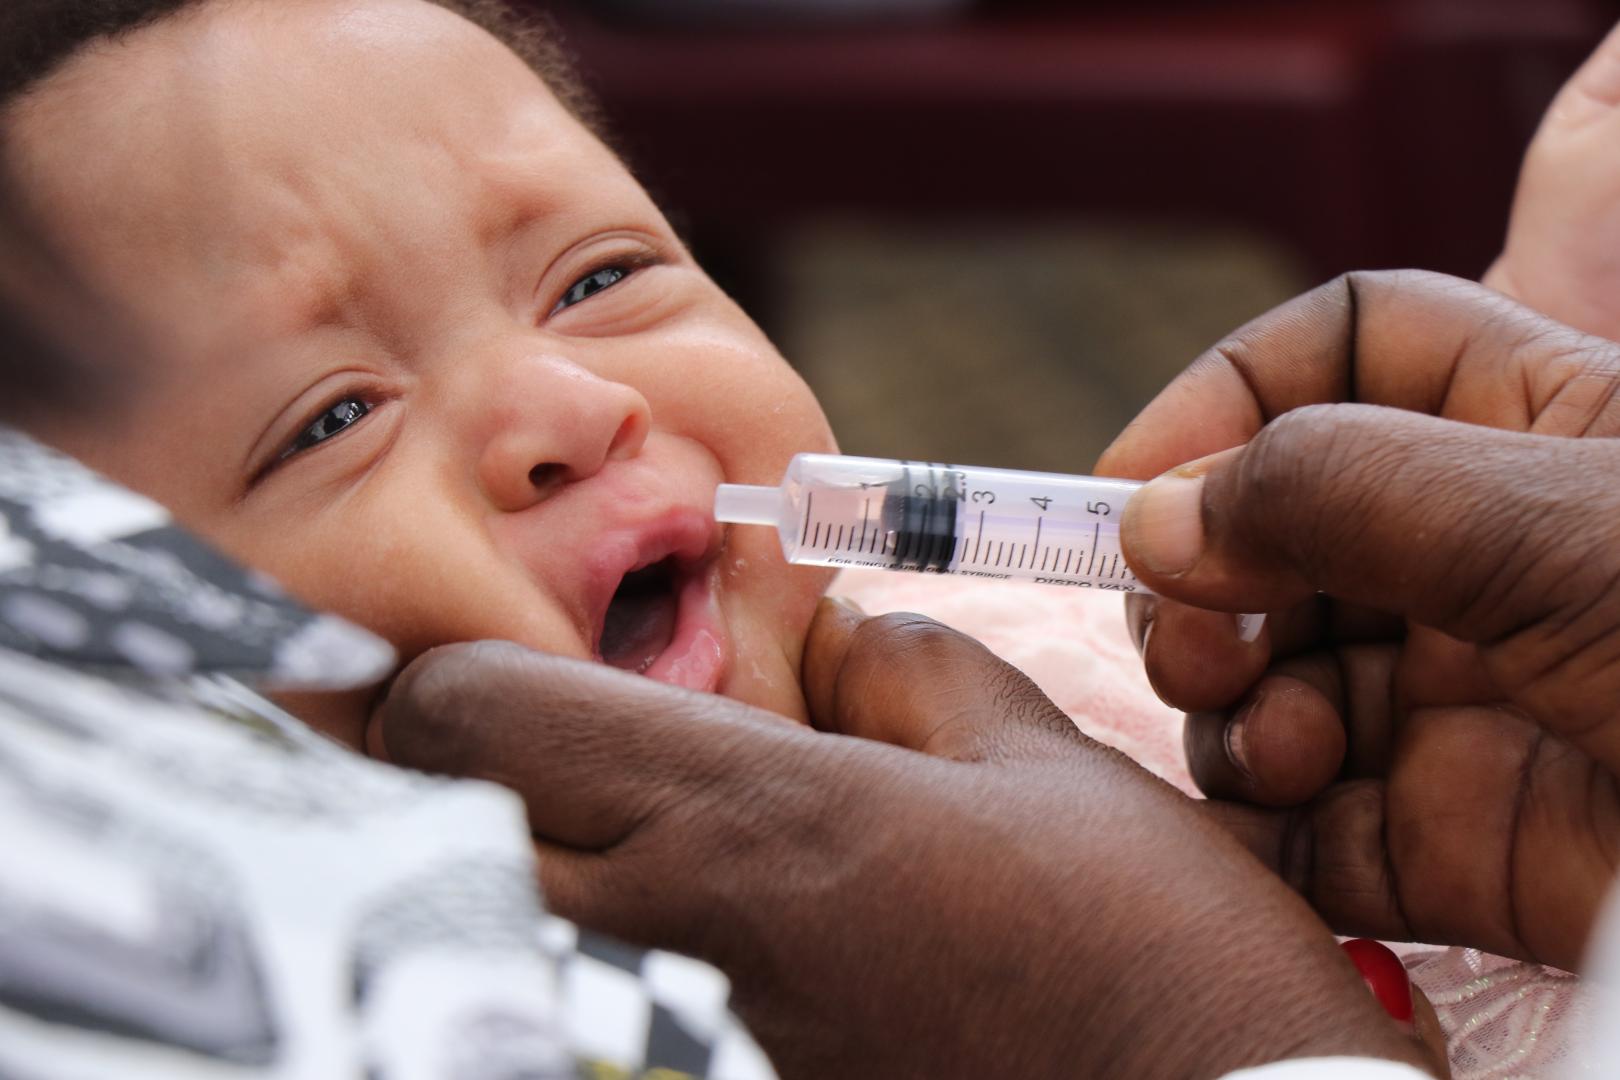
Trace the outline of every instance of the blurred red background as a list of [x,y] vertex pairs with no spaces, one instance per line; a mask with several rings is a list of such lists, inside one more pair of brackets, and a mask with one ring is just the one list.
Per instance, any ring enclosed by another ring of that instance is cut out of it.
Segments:
[[[612,136],[715,276],[788,347],[857,451],[1075,468],[1203,345],[1293,291],[1349,268],[1419,266],[1477,278],[1501,244],[1520,156],[1552,94],[1620,14],[1616,0],[960,0],[961,12],[937,18],[788,18],[788,11],[814,0],[522,0],[554,14],[608,115]],[[1027,309],[1014,307],[1025,248],[1076,224],[1113,230],[1099,247],[1084,235],[1024,276],[1042,286],[1059,271],[1073,275],[1060,294]],[[1199,237],[1215,229],[1240,237],[1233,256],[1180,255],[1124,266],[1157,237]],[[949,278],[977,256],[975,233],[933,256],[934,237],[966,223],[1014,236],[972,283]],[[988,396],[977,409],[955,413],[944,391],[925,403],[917,388],[945,379]],[[860,222],[852,255],[821,242],[803,257],[790,238],[833,236],[832,222]],[[1241,275],[1250,241],[1274,253],[1283,270]],[[1064,404],[1033,422],[1012,418],[1047,386]],[[1045,363],[1037,381],[994,401],[1015,366]],[[750,19],[705,18],[694,10],[719,3],[766,9]],[[784,311],[807,277],[828,302]],[[850,313],[868,298],[895,314]],[[874,370],[893,380],[888,392],[875,390]],[[1081,431],[1063,444],[1054,433],[1065,424]],[[897,291],[904,277],[922,298]],[[1009,418],[985,430],[984,415]]]
[[540,4],[558,14],[626,149],[649,182],[699,236],[758,235],[794,217],[833,209],[895,215],[1015,216],[1078,210],[1091,214],[1242,222],[1285,240],[1322,276],[1355,266],[1418,265],[1464,274],[1478,274],[1499,240],[1519,156],[1554,89],[1614,20],[1620,5],[1596,0],[1290,0],[1286,2],[1042,0],[981,0],[964,15],[936,22],[696,26],[652,28],[590,16],[602,3]]

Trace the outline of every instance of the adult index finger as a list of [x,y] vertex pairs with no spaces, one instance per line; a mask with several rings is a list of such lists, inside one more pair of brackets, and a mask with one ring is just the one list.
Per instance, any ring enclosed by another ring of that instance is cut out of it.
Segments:
[[539,654],[505,643],[447,646],[419,657],[401,676],[375,718],[376,737],[393,761],[407,766],[500,782],[523,796],[538,847],[548,907],[582,925],[633,942],[707,958],[734,974],[774,948],[793,948],[782,930],[790,912],[814,912],[809,883],[824,883],[835,895],[856,859],[889,861],[890,828],[898,811],[960,788],[958,780],[940,773],[950,765],[865,741],[824,735],[728,699],[686,691],[596,664]]
[[1050,759],[1057,752],[1089,744],[1073,723],[1028,677],[971,638],[923,616],[901,612],[868,619],[828,600],[822,604],[808,636],[803,667],[805,693],[813,723],[822,730],[883,742],[957,761]]

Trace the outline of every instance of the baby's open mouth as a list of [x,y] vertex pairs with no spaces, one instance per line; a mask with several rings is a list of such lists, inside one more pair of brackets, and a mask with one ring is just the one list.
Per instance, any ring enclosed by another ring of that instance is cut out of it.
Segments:
[[625,576],[609,603],[600,639],[599,652],[604,663],[622,669],[644,674],[668,648],[673,640],[679,611],[678,573],[671,557],[632,572]]
[[714,693],[726,675],[730,647],[729,636],[720,604],[722,534],[710,514],[692,507],[679,507],[636,524],[607,529],[597,535],[584,561],[591,590],[584,598],[592,639],[592,655],[605,664],[687,689]]
[[625,574],[607,605],[595,653],[606,664],[663,682],[705,692],[715,692],[726,667],[726,636],[716,599],[717,565],[706,555],[696,561],[674,554]]

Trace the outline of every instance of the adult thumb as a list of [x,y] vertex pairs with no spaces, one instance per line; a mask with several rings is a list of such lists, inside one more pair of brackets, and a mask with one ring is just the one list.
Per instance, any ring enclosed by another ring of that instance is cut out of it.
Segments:
[[1620,446],[1608,440],[1579,440],[1502,431],[1384,407],[1342,404],[1304,407],[1278,417],[1246,445],[1191,463],[1154,480],[1131,499],[1122,515],[1122,541],[1127,561],[1148,586],[1166,597],[1198,606],[1236,611],[1279,610],[1318,592],[1400,615],[1474,643],[1489,644],[1577,613],[1608,618],[1599,601],[1615,602],[1620,553],[1607,534],[1620,513],[1620,495],[1612,481],[1620,462]]

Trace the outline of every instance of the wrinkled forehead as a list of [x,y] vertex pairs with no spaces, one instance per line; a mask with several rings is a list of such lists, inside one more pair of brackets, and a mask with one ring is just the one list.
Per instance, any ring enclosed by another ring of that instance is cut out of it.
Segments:
[[565,128],[566,112],[528,65],[483,30],[438,6],[417,0],[217,0],[116,39],[88,47],[23,101],[6,123],[22,170],[67,162],[96,179],[133,183],[162,171],[116,172],[118,164],[183,160],[191,185],[216,179],[209,167],[305,168],[312,158],[373,151],[379,142],[407,133],[437,141],[450,153],[478,148],[501,136],[552,135]]
[[[523,61],[484,31],[448,11],[420,0],[219,0],[80,53],[7,116],[8,168],[72,256],[112,278],[174,261],[259,264],[280,261],[313,214],[357,220],[386,211],[388,201],[431,200],[439,214],[479,216],[526,213],[499,190],[533,191],[536,173],[620,172],[608,151],[578,124]],[[469,228],[498,230],[500,220],[467,220]]]

